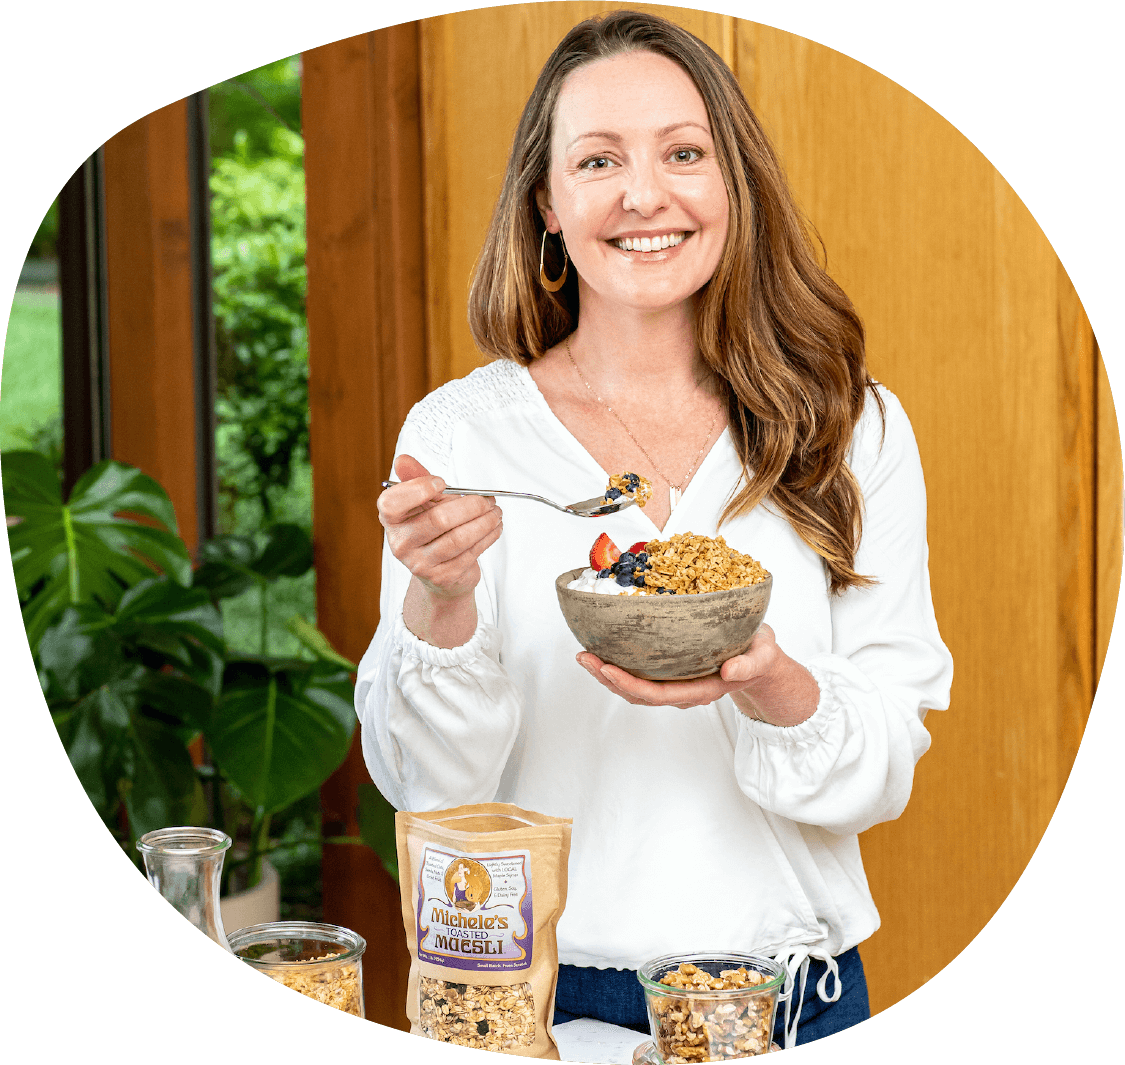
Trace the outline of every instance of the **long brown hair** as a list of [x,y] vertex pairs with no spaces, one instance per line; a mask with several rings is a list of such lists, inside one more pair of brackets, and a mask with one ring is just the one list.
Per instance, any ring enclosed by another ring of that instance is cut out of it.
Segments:
[[[534,195],[549,173],[553,119],[562,84],[572,71],[590,62],[638,51],[651,51],[677,63],[692,78],[707,108],[717,157],[728,192],[730,208],[727,242],[716,270],[696,301],[695,339],[702,358],[718,378],[728,406],[729,431],[742,463],[743,478],[720,518],[722,523],[767,501],[827,563],[833,593],[875,582],[853,570],[862,527],[862,497],[845,457],[869,390],[882,415],[882,402],[866,369],[863,326],[848,297],[817,262],[807,225],[794,202],[779,161],[732,72],[715,52],[681,27],[655,16],[623,10],[582,22],[569,31],[546,62],[521,116],[497,206],[472,280],[468,320],[475,341],[485,354],[529,364],[573,331],[578,321],[578,287],[574,270],[558,293],[549,293],[538,283],[540,244],[544,227]],[[558,241],[548,236],[547,274],[556,277],[564,265]]]

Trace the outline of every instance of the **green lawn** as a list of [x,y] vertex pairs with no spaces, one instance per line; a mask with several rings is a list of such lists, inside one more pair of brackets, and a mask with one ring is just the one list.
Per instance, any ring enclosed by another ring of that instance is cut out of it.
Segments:
[[28,290],[17,290],[13,302],[3,353],[2,380],[0,384],[0,450],[27,448],[45,427],[58,418],[61,407],[61,364],[59,299],[57,294]]

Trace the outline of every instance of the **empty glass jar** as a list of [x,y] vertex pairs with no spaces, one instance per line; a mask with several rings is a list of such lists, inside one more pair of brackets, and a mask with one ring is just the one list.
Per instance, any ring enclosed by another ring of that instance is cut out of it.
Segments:
[[186,826],[160,829],[144,834],[136,844],[143,857],[148,878],[157,891],[194,925],[225,949],[230,950],[223,927],[219,903],[219,882],[225,854],[232,841],[228,835],[215,829]]

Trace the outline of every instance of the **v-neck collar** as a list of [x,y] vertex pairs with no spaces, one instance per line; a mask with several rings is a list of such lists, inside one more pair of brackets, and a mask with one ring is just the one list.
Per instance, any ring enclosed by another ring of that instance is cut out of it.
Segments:
[[[565,425],[552,409],[526,366],[518,365],[528,395],[534,404],[540,408],[550,427],[567,448],[587,465],[597,470],[603,484],[607,484],[610,476],[584,446]],[[702,481],[706,483],[705,474],[709,466],[720,460],[718,456],[730,443],[729,428],[725,425],[720,435],[712,444],[694,472],[676,507],[671,510],[666,526],[662,529],[640,508],[630,508],[654,530],[659,538],[665,538],[676,530],[672,528],[676,523],[678,516],[685,511],[686,503],[693,500],[703,489],[697,489],[697,484]]]

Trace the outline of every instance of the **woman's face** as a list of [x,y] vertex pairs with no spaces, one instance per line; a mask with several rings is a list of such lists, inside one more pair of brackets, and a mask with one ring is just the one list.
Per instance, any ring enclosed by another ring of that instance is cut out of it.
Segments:
[[728,195],[715,153],[706,107],[692,80],[677,63],[648,51],[591,62],[570,74],[562,86],[555,115],[548,187],[538,190],[538,203],[549,232],[562,232],[571,261],[579,275],[583,308],[591,298],[615,306],[654,311],[683,303],[713,276],[725,245],[729,214]]

